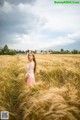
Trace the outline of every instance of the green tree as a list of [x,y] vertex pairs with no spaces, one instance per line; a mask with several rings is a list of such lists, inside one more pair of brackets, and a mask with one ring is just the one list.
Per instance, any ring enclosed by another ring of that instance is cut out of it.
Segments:
[[73,51],[72,49],[72,54],[78,54],[79,53],[78,50],[74,49]]
[[61,49],[60,52],[63,53],[64,53],[64,49]]

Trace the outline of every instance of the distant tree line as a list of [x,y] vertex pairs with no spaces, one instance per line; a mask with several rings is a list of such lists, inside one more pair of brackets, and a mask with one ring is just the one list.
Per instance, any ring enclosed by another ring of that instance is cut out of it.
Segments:
[[2,48],[0,48],[0,55],[11,55],[22,54],[26,54],[30,52],[34,53],[38,53],[37,52],[36,50],[32,51],[34,50],[24,50],[26,51],[22,50],[13,50],[8,48],[8,45],[6,45]]
[[72,51],[62,49],[59,51],[52,51],[49,53],[54,54],[80,54],[80,51],[75,49],[71,50]]
[[7,45],[6,45],[2,48],[0,48],[0,55],[15,55],[16,54],[16,50],[9,49]]
[[22,54],[26,54],[30,52],[37,54],[36,53],[46,54],[50,53],[48,54],[80,54],[80,51],[75,49],[71,50],[72,51],[61,49],[60,51],[50,50],[39,50],[41,51],[33,50],[24,50],[26,51],[22,50],[15,50],[9,49],[7,45],[6,45],[2,48],[0,48],[0,55],[11,55]]
[[61,49],[60,51],[50,50],[41,50],[40,53],[46,54],[44,53],[57,54],[80,54],[80,51],[75,49],[71,50],[72,51]]

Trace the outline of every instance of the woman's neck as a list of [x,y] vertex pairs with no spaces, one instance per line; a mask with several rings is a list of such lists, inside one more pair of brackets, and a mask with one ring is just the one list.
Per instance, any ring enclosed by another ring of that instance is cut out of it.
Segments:
[[30,60],[30,62],[33,62],[33,60]]

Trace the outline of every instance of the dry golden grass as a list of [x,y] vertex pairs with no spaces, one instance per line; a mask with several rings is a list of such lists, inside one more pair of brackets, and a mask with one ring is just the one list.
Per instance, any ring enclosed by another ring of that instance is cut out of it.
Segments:
[[5,110],[9,111],[10,115],[10,120],[80,120],[80,55],[64,55],[40,54],[36,54],[37,66],[36,75],[35,73],[36,80],[36,84],[32,87],[27,86],[25,83],[26,63],[28,62],[27,59],[27,55],[4,56],[0,56],[0,111],[4,111]]

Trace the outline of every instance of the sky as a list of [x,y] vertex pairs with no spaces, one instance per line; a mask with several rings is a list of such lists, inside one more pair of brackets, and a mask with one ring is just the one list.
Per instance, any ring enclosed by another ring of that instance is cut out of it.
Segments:
[[54,0],[0,0],[0,47],[3,47],[6,43],[10,49],[15,49],[28,50],[26,49],[35,50],[42,50],[40,49],[49,50],[47,49],[59,50],[62,48],[66,50],[68,49],[69,50],[76,49],[80,50],[80,4],[69,4],[62,5],[58,4],[54,4]]

